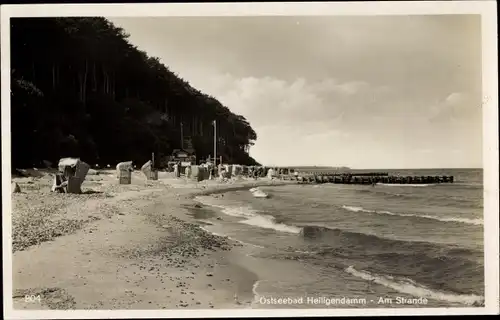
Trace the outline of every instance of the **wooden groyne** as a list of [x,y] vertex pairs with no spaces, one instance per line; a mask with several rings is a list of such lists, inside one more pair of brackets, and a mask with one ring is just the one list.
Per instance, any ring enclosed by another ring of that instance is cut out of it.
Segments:
[[374,175],[370,176],[366,175],[342,174],[311,174],[307,175],[299,174],[297,180],[301,183],[323,183],[346,184],[366,184],[366,185],[379,183],[384,184],[426,184],[449,183],[454,183],[454,176],[390,176]]
[[350,173],[329,172],[302,172],[298,175],[312,176],[310,175],[323,176],[344,176],[361,177],[365,176],[370,177],[378,177],[389,176],[389,172],[370,172]]

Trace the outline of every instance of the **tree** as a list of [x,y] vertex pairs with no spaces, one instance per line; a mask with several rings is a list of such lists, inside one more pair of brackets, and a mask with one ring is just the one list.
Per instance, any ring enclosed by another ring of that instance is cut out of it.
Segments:
[[192,139],[198,158],[206,158],[213,149],[213,134],[212,120],[217,120],[220,139],[219,149],[226,161],[243,164],[257,164],[246,152],[258,137],[244,117],[233,113],[216,99],[199,91],[171,71],[157,57],[151,57],[131,44],[124,30],[115,26],[105,18],[98,17],[72,18],[11,18],[12,98],[12,155],[13,167],[24,167],[39,163],[43,160],[57,161],[61,157],[76,156],[87,162],[106,164],[129,160],[145,163],[153,151],[160,156],[170,155],[175,148],[180,148],[180,124],[183,123],[184,134]]

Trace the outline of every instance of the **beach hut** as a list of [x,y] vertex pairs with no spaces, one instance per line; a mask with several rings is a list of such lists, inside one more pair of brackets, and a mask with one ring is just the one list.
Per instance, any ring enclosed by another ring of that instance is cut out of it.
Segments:
[[122,162],[118,163],[116,167],[117,171],[117,175],[119,182],[119,184],[131,184],[131,174],[133,170],[133,166],[132,161],[125,161],[127,162]]
[[141,168],[141,170],[148,180],[158,180],[158,170],[154,169],[153,166],[152,160],[148,160]]
[[209,171],[207,166],[198,166],[194,165],[196,166],[191,166],[190,171],[191,171],[190,176],[189,178],[192,180],[197,181],[197,182],[205,180],[209,178]]
[[197,180],[203,177],[200,177],[200,171],[201,171],[203,167],[200,165],[201,166],[195,165],[194,165],[188,170],[190,171],[189,174],[188,178],[193,180],[200,181],[202,180]]
[[186,165],[185,172],[185,177],[189,179],[190,177],[191,179],[192,167],[193,166],[189,165],[187,167]]
[[180,162],[179,164],[178,162],[173,165],[173,170],[174,176],[175,178],[179,178],[180,176]]

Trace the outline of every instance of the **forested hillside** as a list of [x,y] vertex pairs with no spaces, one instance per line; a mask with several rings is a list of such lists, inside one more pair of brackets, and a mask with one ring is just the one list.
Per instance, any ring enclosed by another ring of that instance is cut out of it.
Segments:
[[141,164],[148,160],[153,152],[162,160],[181,146],[181,122],[185,136],[191,137],[198,159],[202,159],[213,153],[214,130],[211,121],[217,120],[218,141],[217,152],[228,162],[244,164],[256,164],[247,152],[258,136],[244,117],[233,113],[214,98],[198,91],[160,62],[128,42],[126,32],[104,18],[13,18],[11,22],[11,100],[12,166],[19,168],[39,165],[44,159],[56,163],[60,157],[78,157],[90,164],[98,163],[102,165],[131,160]]

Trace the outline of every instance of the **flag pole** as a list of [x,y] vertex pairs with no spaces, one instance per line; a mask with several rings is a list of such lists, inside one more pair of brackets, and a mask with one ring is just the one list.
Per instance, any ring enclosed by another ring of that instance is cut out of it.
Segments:
[[217,133],[216,128],[216,120],[213,121],[214,131],[214,153],[213,157],[214,159],[214,167],[216,166],[216,162],[217,158],[216,153],[216,143],[217,139],[216,137]]
[[183,149],[183,141],[184,143],[183,136],[183,122],[180,123],[181,137],[181,149]]

